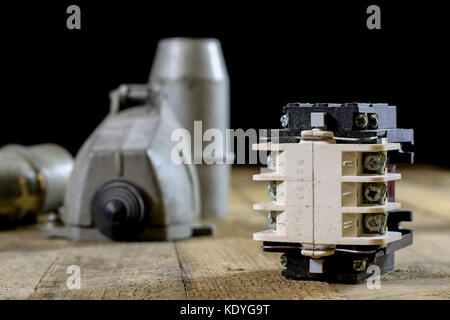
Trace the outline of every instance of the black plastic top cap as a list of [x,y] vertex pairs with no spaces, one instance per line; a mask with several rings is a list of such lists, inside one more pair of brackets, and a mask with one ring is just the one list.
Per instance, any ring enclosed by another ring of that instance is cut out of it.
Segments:
[[118,223],[123,222],[127,219],[127,210],[123,202],[119,200],[115,199],[114,199],[107,202],[104,207],[104,214],[106,218],[107,219],[114,223]]
[[102,233],[111,239],[123,241],[136,239],[140,232],[145,226],[147,219],[144,218],[148,215],[149,202],[148,198],[143,190],[138,186],[128,181],[121,179],[115,179],[106,183],[98,189],[93,198],[91,205],[91,210],[95,226]]

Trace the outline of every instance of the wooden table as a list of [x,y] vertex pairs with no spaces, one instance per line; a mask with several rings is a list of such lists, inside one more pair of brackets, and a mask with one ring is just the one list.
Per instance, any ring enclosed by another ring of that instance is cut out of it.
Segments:
[[[285,280],[281,275],[280,253],[262,253],[261,244],[252,240],[252,233],[266,229],[266,216],[252,210],[252,203],[266,200],[266,184],[251,181],[252,174],[259,172],[257,167],[237,167],[233,169],[228,218],[218,224],[216,237],[201,237],[175,242],[125,243],[75,242],[59,239],[46,239],[39,230],[38,226],[31,226],[0,232],[0,298],[5,299],[450,299],[450,171],[434,167],[416,165],[410,168],[399,168],[404,180],[397,185],[397,200],[401,201],[403,206],[414,210],[414,246],[396,252],[396,269],[382,276],[381,290],[369,290],[365,283],[354,285],[331,284],[319,282]],[[66,283],[68,276],[67,267],[71,265],[79,265],[81,272],[81,290],[68,290]]]

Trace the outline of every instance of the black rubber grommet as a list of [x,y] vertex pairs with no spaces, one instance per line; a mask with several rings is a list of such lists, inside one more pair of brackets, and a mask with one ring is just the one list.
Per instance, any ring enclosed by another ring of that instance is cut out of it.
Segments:
[[144,191],[136,185],[128,181],[120,179],[116,179],[108,182],[98,189],[93,198],[91,205],[91,211],[95,227],[103,234],[113,240],[123,241],[134,240],[145,224],[145,219],[148,214],[148,202]]

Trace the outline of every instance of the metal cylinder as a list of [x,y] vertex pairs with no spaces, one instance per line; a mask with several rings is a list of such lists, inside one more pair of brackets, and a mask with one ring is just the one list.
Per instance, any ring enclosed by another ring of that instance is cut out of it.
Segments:
[[54,144],[42,144],[28,147],[12,144],[4,146],[0,150],[0,215],[3,220],[13,221],[23,218],[29,214],[34,215],[51,211],[56,210],[62,205],[65,188],[73,167],[73,157],[63,148]]
[[[200,39],[196,38],[170,38],[159,41],[149,80],[149,86],[161,90],[167,98],[168,105],[172,109],[184,128],[188,129],[194,138],[194,121],[202,121],[202,131],[212,128],[220,130],[225,140],[226,130],[229,126],[229,79],[219,40],[207,38]],[[230,165],[222,164],[207,165],[203,162],[197,166],[200,181],[202,205],[202,218],[224,218],[227,213],[228,192]],[[216,150],[214,158],[220,158],[224,164],[230,155],[229,150]],[[194,155],[195,160],[199,161],[198,156]]]

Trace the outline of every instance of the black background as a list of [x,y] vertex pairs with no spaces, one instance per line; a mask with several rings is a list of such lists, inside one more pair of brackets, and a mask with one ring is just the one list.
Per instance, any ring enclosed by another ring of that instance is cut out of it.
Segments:
[[[7,301],[0,301],[0,306],[4,312],[8,311],[22,318],[40,313],[46,315],[46,319],[60,319],[69,312],[73,318],[84,318],[87,314],[94,319],[117,319],[130,318],[130,313],[154,318],[155,314],[168,319],[278,319],[282,317],[288,319],[301,312],[301,316],[308,317],[319,310],[321,315],[325,318],[347,317],[350,309],[355,314],[364,314],[364,319],[370,320],[382,318],[377,310],[383,310],[384,314],[383,319],[393,319],[412,318],[419,312],[425,310],[432,310],[437,314],[444,314],[448,307],[448,300],[437,301],[427,300],[416,301],[412,300],[397,300],[393,301],[385,300],[293,300],[228,300],[224,301],[216,300],[149,300],[145,301],[119,300],[91,300],[87,301],[73,300],[36,300],[18,301],[11,300]],[[225,306],[231,304],[244,306],[255,305],[270,305],[267,315],[236,315],[224,314]],[[180,315],[181,308],[189,306],[199,307],[213,307],[217,310],[222,310],[222,312],[215,312],[211,318],[204,315]],[[369,310],[376,310],[373,312],[366,312]]]
[[[184,1],[179,3],[171,1],[73,1],[22,1],[0,7],[2,68],[0,145],[12,142],[28,145],[45,142],[53,142],[63,145],[74,154],[106,114],[109,107],[108,92],[122,83],[143,83],[147,81],[158,39],[172,36],[215,37],[221,41],[231,81],[231,128],[278,128],[282,106],[289,102],[387,102],[398,106],[398,127],[415,128],[416,161],[450,166],[450,162],[445,156],[450,115],[448,103],[448,32],[444,29],[447,20],[444,9],[439,3],[402,1],[389,2],[366,1],[291,1],[237,1]],[[67,30],[66,25],[66,9],[72,3],[81,7],[81,30]],[[368,30],[366,26],[367,8],[372,3],[381,7],[381,30]]]

